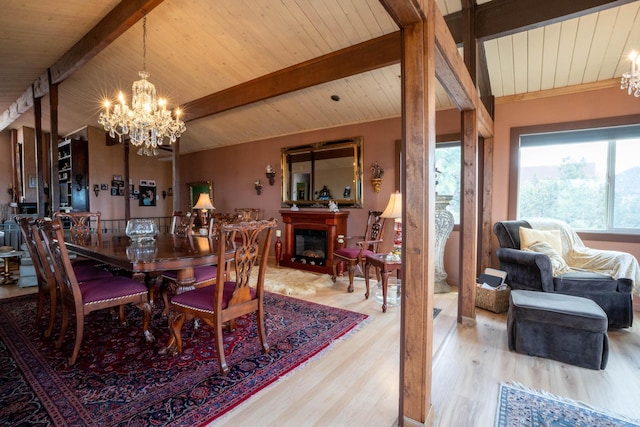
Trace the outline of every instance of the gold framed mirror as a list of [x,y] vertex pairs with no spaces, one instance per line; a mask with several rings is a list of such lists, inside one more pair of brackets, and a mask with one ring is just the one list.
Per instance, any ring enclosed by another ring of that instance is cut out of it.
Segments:
[[340,206],[359,207],[363,206],[362,176],[363,137],[354,137],[346,139],[322,142],[306,145],[283,148],[281,162],[283,180],[282,193],[282,203],[284,207],[294,204],[307,207],[326,207],[332,200]]

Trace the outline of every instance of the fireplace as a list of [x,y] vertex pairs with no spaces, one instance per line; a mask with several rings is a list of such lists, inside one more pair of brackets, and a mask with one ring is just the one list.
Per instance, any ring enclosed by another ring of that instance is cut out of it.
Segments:
[[327,230],[318,230],[299,228],[295,228],[294,231],[294,255],[293,253],[294,262],[299,262],[306,264],[322,266],[326,265],[327,243]]
[[333,270],[333,253],[337,236],[347,234],[347,222],[348,212],[330,212],[322,210],[313,210],[309,209],[296,211],[280,210],[285,226],[285,238],[283,255],[279,265],[283,266],[307,270],[321,273],[332,274]]

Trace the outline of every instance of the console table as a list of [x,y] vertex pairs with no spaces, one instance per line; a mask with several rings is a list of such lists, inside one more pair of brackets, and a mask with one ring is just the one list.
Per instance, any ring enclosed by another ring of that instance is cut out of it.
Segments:
[[[347,235],[347,220],[349,213],[345,211],[331,212],[324,210],[314,210],[310,209],[294,211],[283,208],[280,212],[285,228],[285,237],[284,252],[280,264],[282,266],[306,270],[320,273],[333,274],[333,254],[338,235]],[[319,231],[318,235],[323,236],[324,242],[322,250],[324,257],[319,257],[317,260],[305,257],[303,253],[305,249],[300,235],[301,231],[310,232]]]

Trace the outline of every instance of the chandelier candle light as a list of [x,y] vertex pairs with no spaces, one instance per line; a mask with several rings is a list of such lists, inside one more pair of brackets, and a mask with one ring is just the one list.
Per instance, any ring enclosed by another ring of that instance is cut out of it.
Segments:
[[150,74],[146,70],[146,15],[143,20],[143,70],[139,72],[140,80],[134,82],[132,86],[132,104],[131,109],[126,103],[123,93],[119,91],[118,102],[113,104],[113,110],[109,100],[104,101],[104,111],[100,113],[98,122],[102,125],[112,138],[118,137],[121,143],[124,139],[124,135],[128,135],[132,145],[141,147],[137,154],[153,156],[157,154],[157,147],[163,144],[166,138],[171,145],[186,131],[186,126],[180,118],[180,108],[175,109],[175,120],[167,107],[167,101],[163,98],[157,98],[155,86],[147,80]]
[[622,90],[627,89],[629,95],[633,94],[636,97],[640,97],[640,55],[634,50],[632,50],[629,56],[629,60],[631,63],[631,68],[629,72],[623,73],[621,80],[621,86],[620,86]]

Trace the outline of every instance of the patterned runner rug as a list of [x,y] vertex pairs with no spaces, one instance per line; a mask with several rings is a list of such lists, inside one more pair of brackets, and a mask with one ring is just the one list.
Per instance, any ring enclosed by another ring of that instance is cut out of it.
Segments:
[[247,316],[236,321],[237,331],[225,334],[227,361],[232,371],[226,377],[219,375],[212,330],[204,323],[194,332],[191,325],[184,324],[183,333],[183,353],[175,357],[158,355],[158,351],[169,338],[167,320],[159,316],[160,306],[155,309],[151,329],[157,340],[147,344],[142,337],[140,310],[133,308],[127,311],[128,326],[123,327],[105,310],[91,313],[85,327],[85,335],[76,365],[69,367],[67,361],[73,346],[74,327],[70,325],[68,334],[61,350],[55,350],[56,337],[43,338],[44,318],[35,327],[36,294],[0,300],[0,421],[0,425],[112,426],[121,425],[191,426],[202,425],[217,418],[310,359],[365,320],[366,315],[304,301],[268,292],[265,300],[267,337],[271,350],[267,356],[261,353],[254,319]]
[[499,398],[495,426],[500,427],[568,426],[631,427],[640,425],[640,420],[632,421],[566,398],[560,397],[544,391],[533,390],[516,383],[500,383]]

